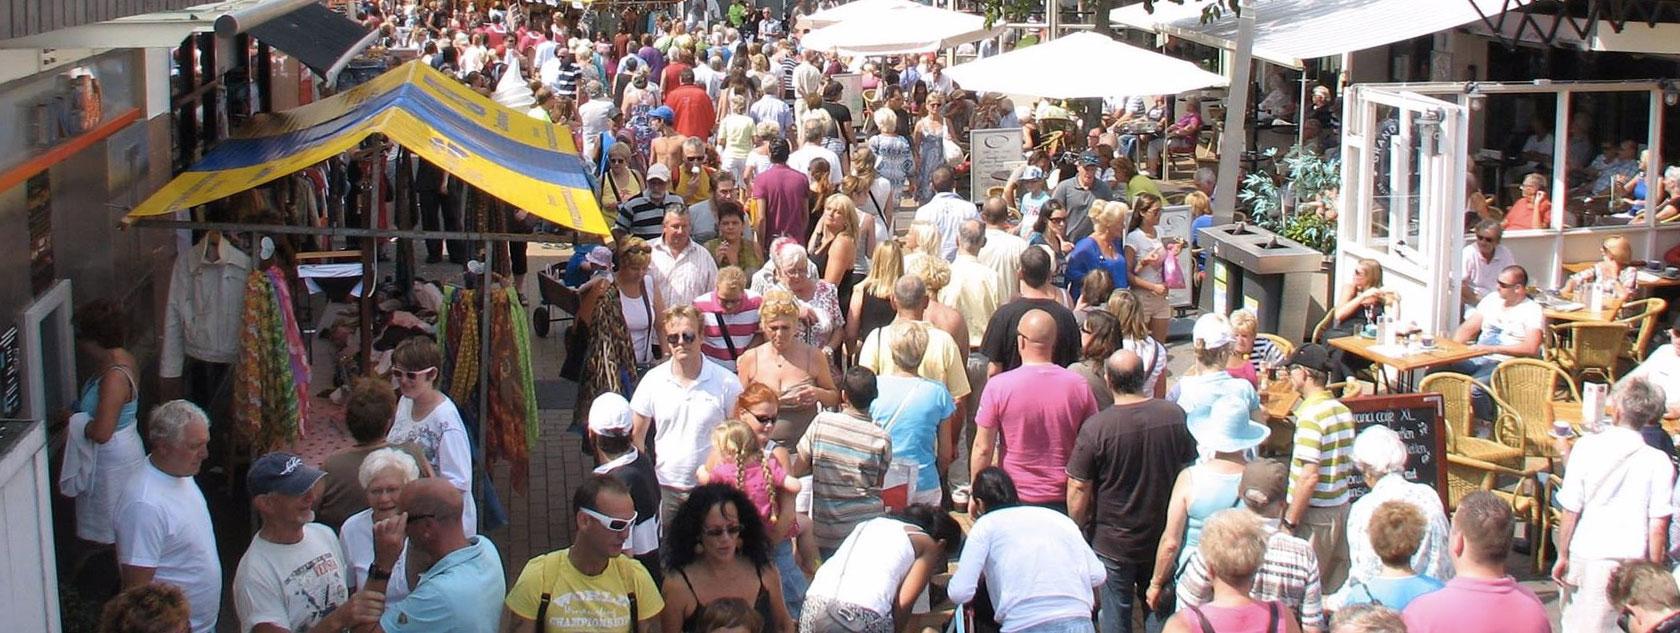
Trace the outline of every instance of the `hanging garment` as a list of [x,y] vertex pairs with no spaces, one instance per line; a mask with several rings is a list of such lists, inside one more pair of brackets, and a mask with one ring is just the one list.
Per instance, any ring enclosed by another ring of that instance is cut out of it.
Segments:
[[251,271],[247,278],[238,360],[235,364],[232,409],[236,431],[258,454],[297,440],[302,436],[309,378],[309,365],[298,327],[292,312],[288,286],[278,268],[272,267]]

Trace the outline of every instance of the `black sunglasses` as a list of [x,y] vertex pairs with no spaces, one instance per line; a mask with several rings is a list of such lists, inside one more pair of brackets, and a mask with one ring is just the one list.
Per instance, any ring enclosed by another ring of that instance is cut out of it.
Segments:
[[739,535],[742,531],[741,525],[731,525],[723,528],[708,528],[703,531],[704,536],[712,538],[722,537],[726,534],[731,537]]
[[776,415],[763,416],[749,412],[749,414],[761,424],[767,426],[775,425],[776,420]]
[[668,344],[673,345],[685,345],[697,340],[697,334],[689,332],[677,333],[669,334],[665,337]]
[[1507,283],[1499,280],[1498,284],[1500,288],[1507,289],[1514,289],[1523,287],[1523,283]]

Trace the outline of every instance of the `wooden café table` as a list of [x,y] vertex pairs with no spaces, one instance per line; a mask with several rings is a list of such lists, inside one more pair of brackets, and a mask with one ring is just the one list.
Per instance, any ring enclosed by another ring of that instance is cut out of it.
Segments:
[[1390,388],[1394,393],[1410,393],[1416,390],[1411,374],[1415,371],[1443,365],[1447,365],[1482,356],[1483,352],[1471,350],[1468,346],[1443,336],[1436,337],[1436,346],[1432,349],[1413,352],[1401,347],[1389,348],[1379,345],[1376,339],[1354,335],[1327,340],[1331,346],[1381,365],[1395,369],[1400,376],[1399,389]]

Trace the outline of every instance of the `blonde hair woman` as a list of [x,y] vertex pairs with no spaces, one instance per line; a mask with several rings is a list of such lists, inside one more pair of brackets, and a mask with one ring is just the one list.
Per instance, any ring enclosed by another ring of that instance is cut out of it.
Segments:
[[829,407],[837,406],[840,399],[826,356],[818,349],[799,338],[801,311],[798,298],[784,290],[772,290],[766,294],[759,310],[761,327],[768,343],[750,349],[738,359],[737,368],[742,384],[763,384],[778,393],[779,417],[770,437],[783,445],[790,446],[796,443],[819,411],[818,405]]
[[913,221],[904,237],[904,261],[907,272],[914,264],[918,260],[923,257],[930,257],[938,259],[943,259],[941,251],[942,237],[937,226],[927,221]]
[[935,254],[905,260],[905,274],[918,276],[924,283],[928,294],[928,303],[923,315],[923,319],[949,334],[961,346],[971,338],[965,320],[960,312],[938,300],[939,292],[949,284],[951,277],[951,268],[949,263],[941,257]]
[[823,280],[836,286],[840,305],[849,306],[852,289],[858,278],[852,274],[859,258],[864,252],[858,245],[859,226],[856,208],[849,197],[841,193],[833,193],[825,199],[822,206],[823,212],[810,239],[808,252],[812,262],[816,265]]
[[873,150],[860,146],[853,150],[851,156],[851,174],[842,182],[842,191],[850,196],[859,210],[859,216],[868,220],[860,222],[861,234],[870,238],[867,252],[872,252],[875,246],[892,238],[893,214],[896,210],[896,201],[891,181],[879,173],[876,166],[877,159]]
[[1258,337],[1258,317],[1252,310],[1241,308],[1231,312],[1229,319],[1235,338],[1235,353],[1230,360],[1229,371],[1234,375],[1247,379],[1259,387],[1261,371],[1282,367],[1285,360],[1282,355],[1282,350],[1273,345],[1269,340]]
[[756,126],[753,120],[747,113],[747,101],[744,95],[737,93],[729,96],[728,104],[728,114],[719,122],[717,151],[721,159],[721,168],[739,178],[743,176],[747,158],[754,148]]
[[1274,601],[1259,602],[1249,597],[1255,577],[1264,561],[1267,550],[1267,534],[1261,519],[1253,513],[1239,509],[1228,509],[1212,515],[1203,527],[1199,549],[1213,588],[1212,600],[1199,606],[1187,606],[1166,624],[1165,633],[1193,633],[1205,630],[1227,631],[1233,633],[1260,633],[1264,631],[1299,633],[1301,629],[1289,607]]
[[1166,394],[1166,382],[1163,378],[1168,358],[1168,354],[1164,344],[1153,337],[1148,327],[1148,320],[1136,296],[1129,290],[1116,290],[1111,295],[1106,309],[1117,318],[1122,348],[1136,353],[1144,364],[1148,377],[1145,383],[1144,392],[1154,394],[1158,399]]
[[895,240],[887,240],[874,249],[868,273],[853,289],[846,331],[846,339],[856,342],[865,340],[871,332],[892,322],[896,317],[896,311],[892,304],[893,287],[898,278],[904,274],[902,246]]
[[945,148],[944,144],[948,134],[943,108],[945,97],[939,93],[927,94],[924,107],[925,115],[913,128],[911,146],[916,154],[915,163],[917,168],[916,197],[919,204],[925,204],[933,195],[930,179],[935,170],[946,165]]
[[1065,273],[1067,285],[1073,300],[1077,301],[1082,288],[1084,277],[1093,270],[1100,268],[1108,271],[1116,290],[1130,287],[1128,282],[1130,273],[1127,264],[1124,242],[1125,219],[1130,209],[1124,202],[1112,201],[1101,205],[1093,204],[1088,215],[1093,227],[1091,235],[1078,241],[1069,255]]
[[[1612,278],[1615,282],[1608,292],[1613,295],[1616,301],[1624,301],[1633,296],[1637,288],[1637,267],[1629,265],[1633,258],[1631,243],[1626,237],[1619,235],[1606,238],[1601,245],[1601,259],[1591,267],[1569,277],[1562,289],[1563,294],[1570,295],[1582,288],[1583,284]],[[1600,292],[1606,292],[1601,287]]]

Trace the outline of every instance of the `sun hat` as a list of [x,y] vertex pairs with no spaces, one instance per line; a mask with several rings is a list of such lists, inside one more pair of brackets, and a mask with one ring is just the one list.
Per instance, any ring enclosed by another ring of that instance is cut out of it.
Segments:
[[1251,420],[1246,403],[1235,397],[1224,397],[1214,401],[1207,416],[1190,424],[1189,429],[1199,446],[1215,451],[1229,453],[1240,452],[1257,446],[1269,437],[1270,429],[1265,425]]

